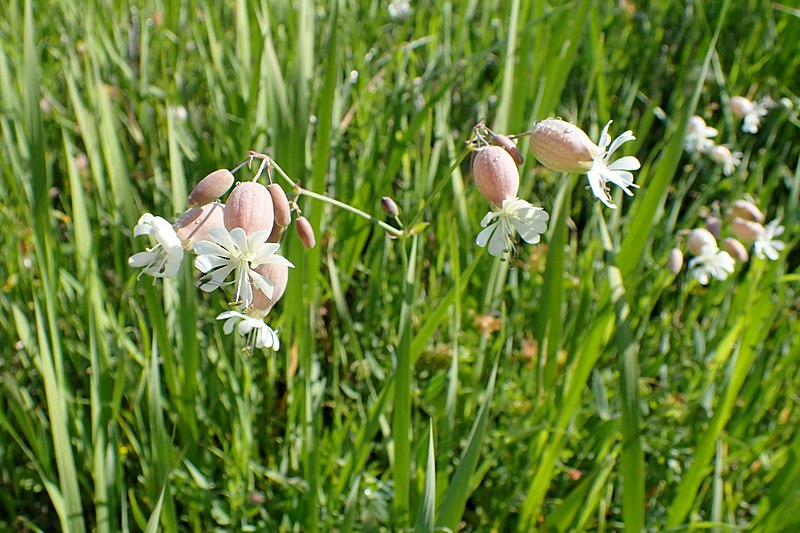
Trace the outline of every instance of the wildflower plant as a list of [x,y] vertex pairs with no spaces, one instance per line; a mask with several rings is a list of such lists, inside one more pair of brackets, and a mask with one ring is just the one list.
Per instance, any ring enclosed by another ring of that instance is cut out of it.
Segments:
[[[287,226],[294,223],[299,240],[308,248],[315,246],[316,239],[310,222],[302,215],[297,200],[301,195],[330,203],[371,220],[396,237],[405,234],[402,230],[378,220],[358,209],[328,197],[307,190],[289,178],[270,156],[251,151],[246,160],[232,170],[222,169],[212,172],[200,181],[189,195],[187,202],[190,207],[174,224],[161,217],[145,213],[134,228],[134,236],[149,236],[152,246],[129,257],[129,266],[143,268],[141,274],[149,274],[156,278],[175,278],[179,272],[184,254],[188,252],[196,255],[193,264],[198,271],[197,285],[203,292],[226,291],[229,309],[219,314],[216,319],[224,321],[223,332],[228,335],[235,331],[246,339],[246,346],[249,351],[261,348],[278,350],[280,346],[277,332],[263,320],[284,293],[288,280],[288,272],[294,265],[280,253],[282,237]],[[256,160],[259,164],[252,180],[240,182],[234,186],[234,174],[245,167],[250,168]],[[272,180],[276,174],[292,185],[294,196],[290,201],[282,187]],[[265,186],[257,181],[265,172],[270,185]],[[220,199],[231,190],[224,203]]]
[[482,230],[476,238],[476,244],[487,249],[490,255],[504,258],[516,252],[517,236],[529,244],[538,244],[541,236],[547,229],[548,214],[545,210],[517,197],[519,186],[519,172],[516,165],[523,158],[511,139],[505,136],[496,134],[481,123],[473,127],[473,135],[468,144],[473,152],[472,168],[476,186],[483,197],[490,202],[492,209],[483,217],[481,224]]

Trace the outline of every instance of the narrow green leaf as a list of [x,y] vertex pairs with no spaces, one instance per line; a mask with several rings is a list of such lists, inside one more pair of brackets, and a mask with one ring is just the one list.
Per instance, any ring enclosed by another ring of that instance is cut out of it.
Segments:
[[472,478],[475,473],[480,456],[483,440],[488,428],[489,418],[499,362],[499,357],[495,363],[485,390],[485,396],[468,437],[467,444],[438,512],[436,523],[437,528],[441,527],[456,531],[465,509],[467,501],[472,492]]
[[433,533],[434,529],[435,519],[436,489],[436,463],[433,432],[433,423],[431,419],[429,426],[429,437],[428,454],[425,478],[425,486],[417,515],[415,531],[419,533]]

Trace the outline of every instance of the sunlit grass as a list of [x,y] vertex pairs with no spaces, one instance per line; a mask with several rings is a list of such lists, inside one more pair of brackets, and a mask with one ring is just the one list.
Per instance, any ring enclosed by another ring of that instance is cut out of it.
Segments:
[[[797,309],[800,154],[797,86],[800,19],[791,6],[764,2],[523,2],[414,2],[408,18],[392,19],[384,1],[141,3],[127,8],[100,2],[35,4],[18,0],[0,14],[0,322],[0,527],[13,531],[272,531],[471,530],[522,531],[742,529],[783,532],[800,526],[795,510],[800,482]],[[381,197],[392,196],[412,237],[393,239],[367,220],[307,197],[299,205],[317,232],[317,247],[307,251],[292,235],[281,248],[294,265],[286,294],[269,318],[280,331],[281,350],[245,353],[243,340],[225,335],[215,318],[226,306],[225,296],[198,292],[189,260],[176,280],[155,281],[128,267],[128,256],[142,248],[131,232],[141,212],[173,219],[186,208],[186,194],[204,174],[239,164],[250,150],[266,151],[301,186],[381,217]],[[473,187],[464,143],[480,119],[498,133],[527,132],[535,120],[556,115],[581,126],[595,141],[608,120],[638,137],[621,150],[642,160],[633,199],[614,191],[615,212],[594,201],[584,176],[558,174],[538,165],[522,138],[521,197],[545,208],[551,216],[542,245],[519,245],[519,255],[503,262],[473,244],[488,205]],[[785,226],[786,250],[776,262],[752,258],[727,279],[700,286],[685,269],[675,276],[665,268],[669,251],[710,214],[722,217],[732,202],[746,195]],[[683,152],[687,120],[696,113],[720,131],[716,141],[742,153],[742,165],[728,178],[711,159]],[[746,134],[726,103],[734,95],[776,100],[757,134]]]

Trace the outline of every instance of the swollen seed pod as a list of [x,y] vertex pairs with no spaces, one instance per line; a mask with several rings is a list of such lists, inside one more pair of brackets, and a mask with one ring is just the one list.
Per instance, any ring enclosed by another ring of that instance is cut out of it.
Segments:
[[734,259],[742,263],[748,261],[749,257],[747,250],[741,242],[733,238],[728,237],[723,240],[723,249],[729,253]]
[[304,246],[309,249],[314,247],[316,242],[313,229],[309,221],[304,216],[300,216],[295,221],[295,225],[297,234]]
[[271,231],[273,227],[274,217],[273,203],[269,192],[265,186],[255,182],[242,182],[237,185],[230,194],[224,210],[224,224],[227,230],[231,231],[237,227],[242,228],[248,236],[257,231]]
[[268,263],[257,266],[254,270],[268,279],[273,285],[273,293],[270,299],[260,290],[254,287],[253,292],[253,298],[249,314],[257,318],[263,318],[281,298],[285,291],[288,280],[288,266],[284,264]]
[[721,229],[721,223],[720,219],[712,215],[708,215],[705,220],[705,227],[715,238],[719,238]]
[[234,176],[228,169],[219,169],[209,174],[201,180],[189,194],[187,202],[190,207],[199,207],[219,199],[223,194],[229,190],[234,181]]
[[500,146],[509,153],[517,165],[522,165],[524,162],[524,158],[513,140],[504,135],[493,133],[493,141],[495,145]]
[[763,226],[760,223],[736,217],[731,223],[731,228],[735,236],[746,242],[751,242],[756,240],[765,230]]
[[283,189],[277,184],[274,183],[267,186],[267,189],[270,193],[273,205],[274,215],[274,222],[275,226],[284,227],[288,226],[291,221],[291,211],[288,199]]
[[734,201],[728,214],[729,218],[736,218],[736,217],[760,223],[764,223],[765,215],[752,202],[742,199]]
[[276,224],[274,224],[273,228],[266,242],[271,243],[280,243],[280,242],[285,231],[285,227],[282,227]]
[[519,187],[519,173],[516,165],[510,154],[500,146],[489,146],[476,150],[472,164],[473,177],[480,193],[492,204],[501,205],[504,200],[515,198]]
[[530,147],[533,154],[541,164],[553,170],[572,173],[585,173],[592,167],[593,159],[599,149],[579,127],[563,120],[550,118],[535,123],[530,136]]
[[224,226],[223,217],[224,205],[217,202],[213,202],[200,207],[191,208],[186,211],[175,224],[176,233],[184,244],[185,248],[193,249],[196,244],[203,240],[208,240],[209,231],[214,228]]
[[683,253],[679,248],[675,247],[670,252],[667,263],[667,268],[671,273],[676,274],[680,271],[683,265],[684,259]]
[[704,228],[692,229],[687,238],[687,250],[693,255],[700,255],[702,249],[709,246],[717,247],[717,241],[711,232]]

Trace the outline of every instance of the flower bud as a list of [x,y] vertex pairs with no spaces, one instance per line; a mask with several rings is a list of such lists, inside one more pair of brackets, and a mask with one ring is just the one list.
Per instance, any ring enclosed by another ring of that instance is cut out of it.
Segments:
[[671,273],[676,274],[680,271],[683,265],[684,259],[683,253],[679,248],[675,247],[670,252],[667,263],[667,268]]
[[282,227],[276,224],[275,224],[267,240],[268,243],[278,243],[280,242],[285,231],[285,227]]
[[297,234],[304,246],[309,249],[314,247],[316,242],[313,229],[309,221],[304,216],[300,216],[295,221],[295,225]]
[[472,164],[473,175],[479,192],[492,204],[499,205],[505,200],[515,198],[519,188],[519,173],[512,157],[506,150],[498,146],[489,146],[476,150]]
[[742,199],[734,201],[728,214],[729,218],[734,218],[738,217],[743,219],[761,223],[765,221],[765,216],[752,202]]
[[524,162],[524,158],[513,140],[504,135],[498,134],[493,134],[493,140],[494,144],[505,149],[514,160],[517,165],[522,165]]
[[693,255],[699,255],[702,249],[709,246],[717,247],[717,241],[711,232],[704,228],[692,229],[687,238],[687,250]]
[[732,231],[738,238],[746,242],[752,242],[765,231],[763,226],[759,223],[754,221],[747,220],[737,217],[732,220]]
[[733,155],[731,151],[726,147],[721,145],[716,145],[710,150],[709,154],[712,160],[720,164],[725,164],[733,160]]
[[234,176],[228,169],[219,169],[209,174],[198,183],[188,196],[188,205],[191,207],[199,207],[219,199],[230,188],[234,181]]
[[742,263],[746,262],[749,257],[747,250],[741,242],[733,238],[728,237],[723,240],[723,249],[729,253],[734,259]]
[[705,220],[705,227],[715,238],[719,238],[721,229],[721,223],[720,219],[712,215],[708,215]]
[[256,182],[242,182],[237,185],[229,195],[224,211],[224,224],[227,230],[231,231],[237,227],[242,228],[248,236],[255,232],[262,231],[272,232],[274,218],[274,209],[270,193],[266,187]]
[[688,122],[687,129],[689,133],[705,132],[707,126],[705,121],[702,117],[695,115],[690,118]]
[[271,196],[274,214],[274,222],[275,226],[285,227],[289,225],[291,221],[291,211],[288,199],[283,189],[277,184],[274,183],[267,186],[267,189]]
[[399,209],[397,205],[391,197],[385,196],[381,198],[381,204],[382,208],[386,214],[392,217],[397,217],[399,214]]
[[732,113],[736,116],[740,118],[752,112],[754,108],[754,104],[748,99],[744,97],[739,96],[735,96],[730,99],[729,106]]
[[255,287],[253,289],[253,298],[249,314],[257,318],[263,318],[281,298],[285,291],[288,280],[288,266],[284,264],[274,263],[268,263],[257,266],[254,270],[268,279],[274,285],[273,293],[271,298],[267,298],[262,291]]
[[585,132],[575,125],[559,119],[545,119],[534,124],[530,137],[530,148],[534,155],[541,164],[556,171],[575,173],[585,173],[591,168],[594,156],[598,153],[598,148],[589,138]]
[[201,207],[196,207],[188,209],[175,224],[176,233],[183,243],[186,248],[193,249],[196,244],[203,240],[208,240],[209,231],[214,228],[224,226],[223,213],[224,205],[217,202],[209,203]]

